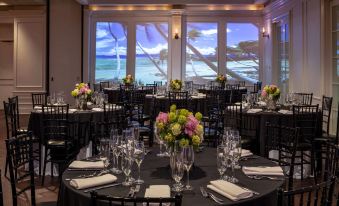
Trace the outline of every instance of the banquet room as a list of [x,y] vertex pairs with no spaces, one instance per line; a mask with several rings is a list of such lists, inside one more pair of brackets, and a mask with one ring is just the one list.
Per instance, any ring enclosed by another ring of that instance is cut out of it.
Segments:
[[0,206],[110,206],[114,205],[153,206],[199,206],[220,205],[253,206],[332,206],[339,204],[339,0],[0,0],[0,142]]

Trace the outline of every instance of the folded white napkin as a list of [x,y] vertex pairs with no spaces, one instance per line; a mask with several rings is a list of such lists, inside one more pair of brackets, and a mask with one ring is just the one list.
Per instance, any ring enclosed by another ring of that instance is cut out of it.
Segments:
[[242,199],[248,198],[253,196],[253,193],[250,191],[242,188],[232,183],[222,180],[217,180],[213,181],[210,181],[210,184],[206,187],[230,199],[234,201],[236,201]]
[[102,161],[81,161],[75,160],[77,161],[73,161],[69,166],[69,168],[76,169],[100,169],[104,168],[104,162]]
[[92,111],[95,111],[100,112],[104,110],[101,108],[92,108]]
[[69,109],[69,113],[73,113],[77,111],[77,109]]
[[206,94],[202,93],[198,93],[198,96],[202,97],[206,97]]
[[250,150],[242,149],[241,153],[241,157],[244,157],[253,155],[253,154]]
[[294,112],[287,110],[282,110],[284,109],[277,111],[282,114],[291,114]]
[[105,175],[89,178],[73,179],[70,181],[70,185],[75,188],[78,189],[86,189],[86,188],[98,186],[107,184],[115,182],[117,179],[117,177],[111,174],[105,174]]
[[262,111],[262,109],[250,109],[246,112],[249,113],[257,113]]
[[247,167],[243,166],[242,171],[247,175],[269,175],[280,176],[284,176],[282,168],[280,166],[266,167]]
[[159,95],[155,97],[161,99],[164,98],[166,97],[164,95]]
[[149,188],[146,189],[145,193],[145,197],[154,198],[169,198],[170,196],[170,187],[167,185],[150,185]]
[[260,106],[266,106],[266,102],[262,101],[260,101],[256,103]]
[[154,97],[154,94],[146,94],[146,97]]
[[34,109],[37,110],[42,110],[42,106],[34,106]]

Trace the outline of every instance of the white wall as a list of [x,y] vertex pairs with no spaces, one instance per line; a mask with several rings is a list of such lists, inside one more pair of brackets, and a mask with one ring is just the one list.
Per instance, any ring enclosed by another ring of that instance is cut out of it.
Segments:
[[50,86],[50,92],[55,92],[64,91],[65,93],[66,101],[71,104],[75,101],[71,97],[70,93],[76,83],[81,81],[81,6],[75,0],[58,0],[56,1],[51,1],[50,22],[50,80],[49,78]]
[[[276,1],[267,6],[264,11],[264,20],[266,25],[269,29],[271,36],[272,34],[272,25],[275,19],[285,15],[289,15],[290,25],[290,39],[291,43],[290,60],[290,80],[289,85],[290,91],[307,92],[313,92],[314,96],[314,103],[321,103],[321,98],[324,93],[324,85],[327,83],[323,81],[324,70],[321,58],[323,52],[321,44],[322,43],[321,28],[322,23],[321,20],[321,0],[279,0],[281,1]],[[272,75],[275,69],[273,64],[273,36],[270,39],[265,41],[264,52],[264,64],[267,71],[264,79],[265,83],[277,83],[275,79]],[[270,65],[273,65],[272,71]]]
[[3,109],[3,105],[2,103],[3,101],[7,101],[7,98],[12,95],[13,87],[13,46],[14,48],[13,42],[3,42],[1,41],[6,41],[13,40],[14,31],[13,27],[13,23],[0,23],[0,99],[1,103],[0,105],[0,109]]

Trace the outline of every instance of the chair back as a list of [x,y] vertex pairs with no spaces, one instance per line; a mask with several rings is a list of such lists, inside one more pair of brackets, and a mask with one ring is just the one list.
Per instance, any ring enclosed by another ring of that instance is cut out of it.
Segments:
[[246,113],[243,113],[241,119],[240,129],[238,129],[241,137],[242,146],[244,149],[248,149],[255,153],[259,154],[260,144],[260,116]]
[[208,118],[204,119],[203,123],[204,129],[204,142],[205,142],[209,145],[210,142],[211,144],[212,142],[213,146],[217,146],[218,144],[221,140],[223,129],[223,117],[222,112],[218,111],[220,112],[209,112],[208,114]]
[[226,84],[226,89],[229,90],[239,90],[240,84]]
[[156,198],[136,197],[132,198],[124,197],[116,197],[104,195],[100,195],[96,192],[91,192],[91,198],[92,206],[102,205],[100,204],[105,203],[108,205],[135,205],[133,206],[140,205],[148,205],[146,206],[152,205],[156,205],[163,206],[168,205],[181,206],[182,199],[182,195],[176,195],[175,197],[163,198]]
[[193,81],[184,81],[184,86],[185,90],[190,92],[191,94],[193,91]]
[[[265,140],[266,144],[265,149],[265,157],[277,163],[281,166],[289,167],[289,171],[287,172],[288,178],[288,182],[287,187],[289,190],[293,188],[293,178],[295,162],[296,151],[298,142],[299,128],[295,128],[278,125],[273,125],[267,122],[266,125],[266,131]],[[278,151],[278,156],[272,157],[270,155],[270,151]]]
[[[17,199],[20,194],[29,189],[31,193],[31,205],[34,206],[36,205],[35,200],[35,194],[34,175],[33,158],[33,154],[32,137],[30,131],[29,133],[18,135],[14,137],[10,138],[6,140],[7,156],[9,164],[10,179],[11,185],[12,194],[13,202],[13,206],[17,206],[18,204]],[[18,189],[17,186],[19,184],[23,184],[29,177],[29,185],[22,189]],[[29,168],[27,172],[26,168],[26,164]]]
[[15,105],[12,103],[10,103],[3,101],[5,117],[6,129],[6,137],[8,138],[12,136],[16,136],[17,127],[15,115],[14,116]]
[[108,135],[112,128],[117,129],[121,132],[126,128],[127,128],[127,119],[126,112],[123,106],[122,105],[114,104],[108,104],[104,103],[104,117],[105,131]]
[[331,114],[332,106],[333,97],[329,97],[323,96],[322,99],[322,132],[328,135],[329,133],[330,122],[330,118]]
[[186,91],[171,91],[168,93],[169,101],[170,106],[174,104],[176,105],[177,109],[188,109],[188,92]]
[[246,83],[245,81],[237,81],[236,84],[239,84],[240,87],[245,87]]
[[324,173],[323,178],[324,176],[324,181],[328,180],[328,177],[334,176],[338,176],[339,174],[339,145],[331,142],[326,142],[326,155]]
[[317,135],[318,127],[318,120],[319,116],[318,109],[319,105],[309,105],[297,106],[293,105],[292,109],[293,111],[293,115],[294,127],[299,127],[300,129],[300,138],[299,143],[311,143],[316,136]]
[[102,91],[106,88],[109,88],[110,85],[109,81],[102,81],[104,82],[99,82],[100,87],[100,91]]
[[11,110],[14,120],[16,131],[19,129],[20,129],[20,120],[19,115],[20,117],[19,108],[19,101],[18,96],[16,96],[14,97],[8,98],[8,101],[11,105],[12,103],[12,110]]
[[42,106],[47,104],[47,93],[43,92],[45,93],[32,93],[32,105],[34,110],[35,106],[39,106],[43,107]]
[[299,99],[300,104],[305,105],[312,105],[312,103],[313,93],[295,93],[295,94]]
[[226,105],[224,111],[225,127],[230,127],[239,130],[240,135],[241,134],[242,122],[243,118],[242,111],[242,104],[238,104],[230,103]]
[[310,206],[315,206],[319,205],[324,206],[331,206],[332,204],[334,189],[335,189],[336,177],[332,177],[328,179],[330,180],[315,185],[309,186],[287,191],[283,191],[281,188],[278,192],[278,200],[277,205],[280,206],[287,205],[292,206],[297,205],[301,206],[305,205]]
[[157,88],[156,84],[146,84],[146,86],[142,86],[142,90],[147,94],[156,94],[157,92]]
[[68,141],[70,141],[69,136],[69,116],[68,114],[69,110],[69,106],[68,104],[66,105],[55,105],[43,106],[42,109],[42,120],[44,141],[47,143],[47,142],[52,140],[55,141],[62,141],[64,142],[63,146],[66,147]]

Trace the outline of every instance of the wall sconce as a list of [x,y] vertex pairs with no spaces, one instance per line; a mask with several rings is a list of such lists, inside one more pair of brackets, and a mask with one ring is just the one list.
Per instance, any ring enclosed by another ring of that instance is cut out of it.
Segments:
[[179,39],[179,36],[178,29],[175,29],[174,35],[174,39]]
[[264,37],[269,38],[269,35],[266,31],[264,26],[262,29],[262,37],[263,37],[266,38]]

